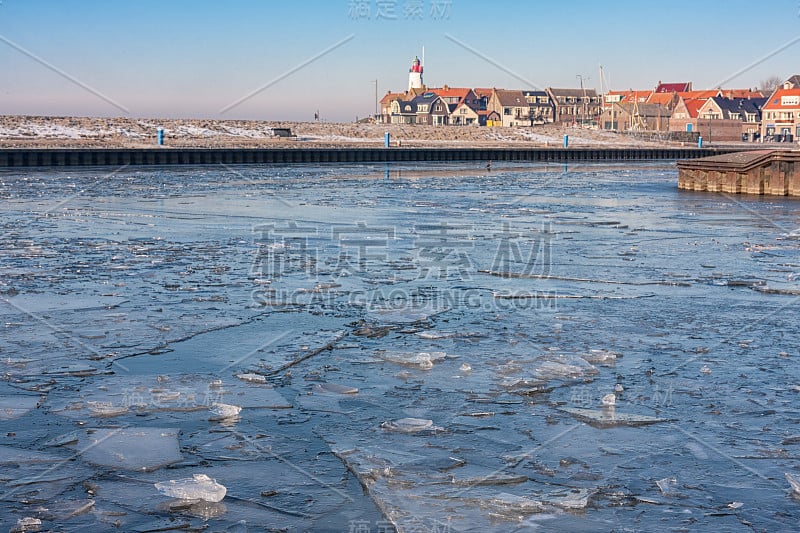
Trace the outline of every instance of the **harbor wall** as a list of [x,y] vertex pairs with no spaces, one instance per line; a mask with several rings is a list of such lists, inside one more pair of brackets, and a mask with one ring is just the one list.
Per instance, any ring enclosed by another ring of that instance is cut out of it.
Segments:
[[538,162],[657,160],[671,160],[704,157],[731,152],[731,149],[717,148],[601,148],[401,148],[317,148],[231,149],[185,149],[163,148],[141,149],[0,149],[0,168],[34,167],[157,165],[272,164],[331,163],[426,162],[471,161],[515,161]]

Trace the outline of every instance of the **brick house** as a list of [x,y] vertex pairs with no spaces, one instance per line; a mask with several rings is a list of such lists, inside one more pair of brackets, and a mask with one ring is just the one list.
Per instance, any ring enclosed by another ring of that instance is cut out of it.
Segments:
[[655,104],[623,103],[615,103],[598,117],[598,125],[600,129],[619,131],[668,131],[671,112],[668,108]]
[[550,97],[554,107],[554,122],[562,124],[594,123],[600,113],[600,99],[594,89],[561,89],[548,87],[546,90]]
[[677,104],[673,110],[670,119],[669,130],[678,132],[682,131],[691,132],[697,131],[699,111],[702,106],[705,102],[705,99],[693,98],[680,98]]
[[743,139],[756,140],[760,135],[762,107],[766,102],[766,98],[732,98],[714,97],[705,101],[698,111],[698,125],[700,134],[708,140],[727,141],[738,141]]
[[522,91],[529,107],[529,115],[532,125],[540,125],[554,122],[554,107],[549,95],[546,91]]

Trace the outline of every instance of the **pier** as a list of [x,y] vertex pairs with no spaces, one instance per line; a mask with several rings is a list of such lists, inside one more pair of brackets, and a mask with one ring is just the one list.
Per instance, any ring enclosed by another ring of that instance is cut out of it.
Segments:
[[746,152],[730,153],[690,160],[678,161],[679,177],[679,188],[685,190],[719,192],[737,194],[748,194],[790,196],[800,196],[800,151],[776,150],[757,150]]
[[371,163],[497,161],[551,162],[632,161],[689,159],[725,154],[735,150],[728,148],[622,148],[618,147],[542,148],[416,148],[294,148],[240,149],[162,148],[140,149],[0,149],[0,168],[21,167],[61,167],[151,165],[212,165],[332,163]]

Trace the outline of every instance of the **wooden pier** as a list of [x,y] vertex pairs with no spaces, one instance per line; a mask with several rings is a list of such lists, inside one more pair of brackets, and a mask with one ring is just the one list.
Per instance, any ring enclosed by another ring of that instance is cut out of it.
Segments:
[[728,153],[734,150],[723,148],[631,148],[609,147],[543,148],[416,148],[312,148],[229,149],[163,148],[140,149],[0,149],[0,168],[19,167],[47,167],[157,165],[208,165],[342,163],[465,162],[509,161],[540,162],[608,162],[687,159]]
[[690,160],[682,160],[677,163],[679,171],[679,188],[685,190],[719,192],[737,194],[749,194],[791,196],[800,196],[800,150],[757,150],[753,151],[732,153]]

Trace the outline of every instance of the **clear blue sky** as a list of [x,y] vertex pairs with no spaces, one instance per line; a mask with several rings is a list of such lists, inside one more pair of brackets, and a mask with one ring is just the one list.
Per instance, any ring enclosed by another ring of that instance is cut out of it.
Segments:
[[[429,85],[518,88],[579,86],[577,75],[585,76],[587,87],[600,88],[599,64],[611,89],[651,88],[659,81],[692,81],[696,89],[714,87],[755,62],[753,68],[724,83],[725,87],[754,87],[771,74],[784,78],[800,71],[800,41],[767,59],[761,59],[800,36],[800,0],[701,0],[586,2],[439,0],[215,0],[0,0],[0,114],[237,118],[279,120],[311,120],[317,109],[326,121],[348,121],[374,112],[374,82],[378,78],[379,93],[406,89],[409,64],[425,45],[425,82]],[[293,73],[227,111],[220,111],[293,69]],[[297,70],[301,64],[327,50],[327,54]]]

